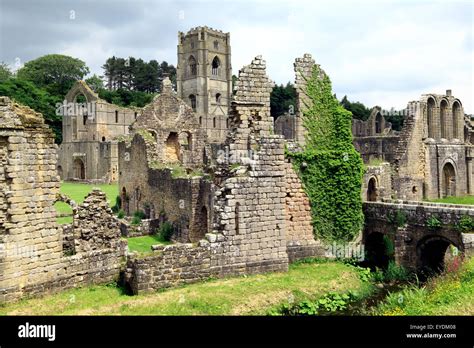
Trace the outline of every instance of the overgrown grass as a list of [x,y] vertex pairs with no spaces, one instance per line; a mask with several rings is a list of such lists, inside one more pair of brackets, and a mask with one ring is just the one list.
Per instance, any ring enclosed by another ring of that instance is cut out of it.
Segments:
[[164,240],[160,236],[156,235],[149,235],[147,236],[133,237],[127,238],[129,250],[132,251],[136,251],[140,253],[149,252],[151,251],[151,247],[152,245],[163,244],[170,244],[170,242]]
[[[98,185],[90,184],[78,183],[66,182],[62,182],[60,189],[60,192],[68,196],[78,204],[82,203],[87,194],[91,192],[94,187],[98,187],[104,192],[106,193],[107,199],[110,206],[114,204],[119,192],[117,184],[107,185],[109,184],[102,184]],[[63,215],[69,214],[68,215],[72,214],[72,208],[67,204],[63,202],[57,202],[55,205],[57,212]],[[72,216],[65,216],[63,217],[58,217],[57,222],[60,224],[72,223]]]
[[248,315],[266,314],[270,308],[286,302],[292,297],[309,298],[321,297],[330,292],[344,293],[348,291],[367,291],[371,283],[361,281],[357,271],[352,267],[336,262],[326,262],[324,263],[302,263],[290,266],[289,272],[272,273],[209,281],[139,296],[127,296],[118,288],[111,286],[94,286],[70,290],[43,298],[26,300],[0,307],[0,315],[190,315]]
[[474,205],[474,196],[466,196],[454,197],[450,196],[450,197],[441,198],[439,199],[429,200],[430,202],[441,203],[459,204],[468,205]]
[[382,315],[474,315],[474,257],[464,263],[458,272],[447,272],[440,276],[429,280],[423,287],[411,286],[401,291],[390,294],[375,310],[375,314]]

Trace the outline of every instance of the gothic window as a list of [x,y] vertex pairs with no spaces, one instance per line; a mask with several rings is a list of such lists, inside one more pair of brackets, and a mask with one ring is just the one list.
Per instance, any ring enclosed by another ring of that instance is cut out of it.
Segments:
[[219,68],[221,64],[219,58],[217,56],[213,58],[212,65],[212,75],[214,76],[218,76],[219,74]]
[[189,61],[189,70],[190,76],[196,76],[197,74],[197,67],[195,58],[192,56],[190,56]]
[[195,111],[196,111],[196,107],[197,105],[196,100],[196,96],[192,94],[189,97],[189,98],[191,105],[192,109]]
[[214,49],[217,49],[215,50],[219,49],[219,43],[216,39],[216,41],[214,41]]
[[215,97],[216,101],[216,103],[218,103],[219,104],[221,100],[221,94],[219,93],[217,93]]

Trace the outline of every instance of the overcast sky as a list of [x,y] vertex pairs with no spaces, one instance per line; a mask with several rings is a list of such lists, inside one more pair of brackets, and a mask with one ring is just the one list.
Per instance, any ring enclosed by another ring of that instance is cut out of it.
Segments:
[[346,93],[350,100],[358,100],[369,106],[379,105],[385,108],[404,108],[408,101],[418,99],[422,93],[444,93],[446,89],[452,89],[455,96],[461,99],[466,113],[473,113],[474,75],[474,61],[473,24],[474,8],[472,0],[406,0],[390,1],[372,0],[346,1],[342,0],[320,1],[240,1],[236,0],[182,1],[118,0],[110,1],[70,0],[0,0],[0,60],[13,66],[49,53],[65,54],[82,59],[90,68],[92,73],[102,74],[101,65],[111,56],[164,60],[176,65],[177,32],[204,25],[231,33],[233,73],[237,75],[239,69],[261,53],[267,62],[267,73],[277,83],[294,82],[293,60],[307,52],[312,54],[315,59],[330,76],[339,99]]

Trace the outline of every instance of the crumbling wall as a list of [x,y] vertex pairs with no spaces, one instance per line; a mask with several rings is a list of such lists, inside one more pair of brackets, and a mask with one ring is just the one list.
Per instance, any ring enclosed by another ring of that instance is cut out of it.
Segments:
[[72,233],[82,240],[74,241],[75,246],[79,246],[73,255],[70,246],[63,236],[63,228],[56,223],[56,212],[53,204],[57,199],[59,192],[59,178],[56,171],[57,157],[53,134],[45,124],[41,115],[26,107],[15,104],[5,97],[0,97],[0,153],[2,165],[0,169],[0,218],[2,222],[0,230],[0,302],[11,301],[27,294],[33,295],[42,294],[48,291],[55,291],[82,284],[108,282],[118,277],[122,259],[125,254],[126,242],[120,242],[113,225],[111,212],[106,207],[105,195],[94,190],[84,204],[78,207]]

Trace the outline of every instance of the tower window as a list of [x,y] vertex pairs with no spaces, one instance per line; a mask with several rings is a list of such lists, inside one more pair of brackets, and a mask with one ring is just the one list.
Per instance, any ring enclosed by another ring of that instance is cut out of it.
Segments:
[[102,137],[102,142],[105,142],[106,138],[104,137]]
[[118,123],[118,112],[116,109],[115,114],[115,123]]
[[216,119],[214,116],[213,121],[213,127],[216,128]]
[[221,99],[221,94],[219,93],[217,93],[215,97],[216,101],[216,103],[220,103]]
[[88,116],[87,115],[83,115],[83,125],[86,125]]
[[205,35],[204,32],[201,32],[201,40],[204,40],[205,39]]
[[199,117],[199,124],[202,125],[202,117]]
[[216,41],[214,41],[214,49],[219,49],[219,43],[216,39]]
[[212,63],[212,75],[217,76],[219,75],[219,68],[221,64],[219,59],[216,55],[213,60]]
[[192,108],[195,112],[196,110],[196,96],[192,94],[189,97],[189,98],[191,105]]
[[190,56],[189,61],[189,70],[190,76],[196,76],[197,74],[197,67],[195,58],[192,56]]

